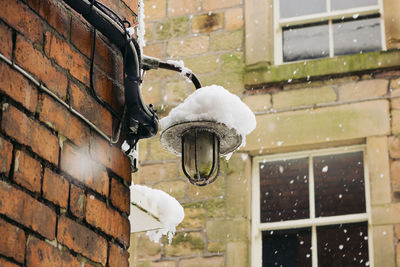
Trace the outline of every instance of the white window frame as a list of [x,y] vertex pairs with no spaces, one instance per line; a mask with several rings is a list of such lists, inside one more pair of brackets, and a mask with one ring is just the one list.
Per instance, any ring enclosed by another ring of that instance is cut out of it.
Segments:
[[[262,232],[266,231],[292,229],[310,227],[312,236],[311,242],[312,246],[312,266],[317,267],[318,257],[317,234],[315,229],[319,226],[332,225],[348,223],[368,222],[368,254],[370,266],[374,267],[371,218],[370,186],[368,172],[366,148],[365,145],[350,146],[335,148],[305,151],[272,155],[264,156],[258,156],[253,159],[252,172],[252,231],[251,235],[252,241],[251,251],[252,257],[252,267],[262,267]],[[315,217],[315,198],[313,164],[313,157],[318,156],[340,154],[359,151],[363,151],[364,167],[364,177],[366,212],[363,213],[324,217]],[[286,160],[300,158],[308,157],[309,161],[309,200],[310,218],[306,219],[290,220],[286,221],[261,223],[260,218],[260,181],[259,164],[269,161]]]
[[[366,6],[357,8],[353,8],[336,11],[331,11],[331,0],[326,0],[326,12],[287,18],[280,19],[280,0],[274,0],[273,4],[274,30],[274,61],[276,65],[286,64],[295,62],[297,61],[283,62],[283,54],[282,31],[283,26],[284,27],[305,24],[324,21],[328,21],[329,37],[329,58],[335,57],[334,56],[333,31],[332,20],[351,17],[357,14],[360,16],[378,14],[380,14],[381,36],[381,47],[384,52],[386,49],[383,7],[383,0],[377,0],[378,4],[376,5]],[[315,60],[313,59],[304,59],[307,60]]]

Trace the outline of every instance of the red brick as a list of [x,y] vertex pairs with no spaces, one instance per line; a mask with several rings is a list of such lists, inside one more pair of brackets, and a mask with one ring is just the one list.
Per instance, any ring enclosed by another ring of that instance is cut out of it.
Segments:
[[46,123],[51,127],[56,130],[62,135],[66,137],[77,145],[82,146],[89,142],[90,130],[88,126],[76,116],[74,115],[65,107],[48,96],[44,96],[41,107],[41,111],[39,116],[40,120]]
[[81,219],[83,219],[85,214],[86,198],[86,197],[85,193],[83,189],[73,184],[71,184],[70,197],[70,210],[73,215]]
[[57,32],[61,34],[66,38],[68,38],[69,29],[70,25],[70,17],[64,8],[55,0],[41,0],[40,3],[39,13],[41,17],[45,19],[49,25],[56,29]]
[[[31,84],[20,74],[16,71],[10,68],[9,65],[3,62],[0,62],[0,90],[5,93],[16,101],[20,103],[26,108],[32,112],[35,112],[37,104],[37,90],[31,86]],[[0,40],[0,46],[1,44],[1,38]]]
[[109,178],[106,169],[98,163],[94,162],[84,150],[85,149],[78,150],[74,149],[70,144],[64,143],[63,148],[61,154],[61,169],[69,174],[79,181],[83,183],[92,189],[100,193],[100,194],[108,196],[109,188]]
[[16,48],[15,53],[15,57],[16,63],[29,72],[38,77],[39,80],[46,84],[47,87],[64,100],[66,96],[67,83],[67,79],[65,75],[52,66],[51,62],[39,51],[34,48],[31,44],[24,40],[21,36],[17,36]]
[[115,179],[111,179],[111,191],[110,196],[112,204],[118,208],[122,211],[128,214],[129,214],[130,210],[130,192],[129,188],[125,186],[121,183]]
[[19,265],[17,265],[6,260],[2,258],[0,258],[0,266],[3,267],[19,267]]
[[26,265],[28,267],[43,267],[56,266],[81,267],[81,262],[80,262],[70,254],[66,251],[63,251],[49,244],[34,237],[30,237],[27,246],[27,253],[26,258],[27,256]]
[[69,184],[67,180],[63,177],[59,175],[48,169],[45,169],[43,180],[43,197],[64,208],[67,208],[68,202],[69,188]]
[[124,3],[136,14],[138,14],[138,0],[123,0]]
[[120,247],[112,243],[110,244],[109,259],[109,266],[112,267],[129,267],[129,253]]
[[10,29],[5,25],[2,23],[0,23],[0,52],[5,56],[10,59],[11,59],[12,53],[12,33]]
[[98,228],[99,228],[107,234],[119,240],[124,246],[129,246],[130,226],[128,218],[123,216],[115,210],[110,208],[103,202],[97,199],[92,195],[87,195],[86,214],[86,218],[87,222]]
[[96,93],[101,99],[107,103],[116,111],[122,116],[124,102],[124,92],[120,87],[113,83],[113,81],[104,75],[104,74],[97,70],[94,70],[94,88]]
[[93,123],[108,136],[112,136],[112,118],[111,114],[92,97],[89,93],[75,85],[76,84],[71,84],[70,88],[71,98],[71,103],[72,107],[81,113]]
[[131,182],[131,176],[130,161],[128,157],[118,148],[114,146],[109,145],[109,143],[101,137],[96,134],[93,139],[90,147],[90,151],[92,158],[99,161],[105,166],[110,169],[119,176],[129,183]]
[[8,175],[10,169],[12,157],[12,152],[13,148],[12,144],[0,137],[0,173],[5,173],[5,175]]
[[42,167],[40,163],[36,160],[22,151],[16,151],[15,155],[14,166],[14,178],[13,176],[14,181],[29,190],[36,192],[40,192],[41,186],[41,173]]
[[62,216],[59,218],[58,225],[57,240],[62,243],[69,248],[85,256],[94,261],[105,265],[107,258],[107,244],[106,240],[89,229],[83,226],[72,220]]
[[45,237],[51,240],[55,238],[56,216],[54,211],[42,203],[23,192],[4,182],[0,182],[0,213],[22,224]]
[[[92,47],[93,41],[93,28],[88,26],[78,18],[73,17],[71,25],[71,42],[84,54],[91,60]],[[101,35],[98,31],[97,34],[95,48],[95,59],[94,63],[108,74],[112,76],[114,72],[114,67],[115,55],[111,51],[111,50],[99,36]]]
[[31,147],[33,151],[54,164],[58,163],[59,144],[56,136],[52,135],[49,130],[44,127],[37,122],[28,117],[23,113],[14,107],[10,105],[7,109],[3,111],[3,118],[1,122],[1,129],[5,131],[7,135],[11,136],[21,143]]
[[3,1],[1,9],[2,9],[2,14],[1,16],[7,23],[20,32],[26,37],[32,41],[42,43],[43,25],[39,17],[35,14],[22,2],[18,0],[13,1]]
[[16,226],[12,225],[1,219],[0,220],[0,253],[5,256],[14,258],[17,262],[24,262],[25,248],[26,237],[24,231]]
[[85,58],[78,52],[67,43],[63,40],[57,37],[53,34],[47,31],[45,34],[46,41],[45,42],[45,51],[48,56],[56,61],[58,65],[67,70],[71,73],[70,74],[86,85],[89,86],[89,64]]

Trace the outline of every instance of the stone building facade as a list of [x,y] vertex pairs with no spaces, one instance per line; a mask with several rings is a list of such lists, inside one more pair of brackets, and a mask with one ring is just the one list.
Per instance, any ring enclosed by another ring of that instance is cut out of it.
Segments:
[[[277,61],[276,13],[277,1],[269,0],[156,0],[145,0],[147,46],[143,49],[145,54],[164,59],[182,59],[187,67],[196,73],[203,85],[219,84],[240,97],[256,113],[257,127],[247,138],[246,146],[234,154],[229,161],[222,160],[222,171],[216,182],[204,188],[194,187],[187,182],[180,168],[180,159],[163,150],[157,138],[141,141],[139,148],[140,169],[133,177],[135,183],[148,185],[166,191],[180,201],[185,209],[185,218],[171,244],[164,240],[159,244],[151,243],[144,233],[132,234],[130,256],[131,266],[177,267],[192,266],[260,266],[260,253],[261,232],[273,226],[255,223],[260,191],[259,187],[260,163],[283,159],[304,153],[332,153],[338,149],[344,153],[349,149],[359,149],[363,154],[365,204],[363,213],[357,216],[368,226],[368,259],[364,261],[365,266],[400,266],[400,101],[400,2],[393,0],[378,1],[384,51],[367,52],[309,60],[295,61],[282,64]],[[146,103],[154,103],[162,117],[194,90],[193,85],[183,81],[179,75],[166,71],[150,71],[146,73],[143,91]],[[318,230],[320,221],[316,220]]]
[[[87,121],[95,125],[110,139],[117,122],[111,113],[90,94],[90,65],[92,41],[92,28],[85,19],[66,5],[63,1],[49,0],[9,0],[1,2],[0,17],[0,190],[0,266],[129,266],[127,250],[130,242],[129,205],[129,186],[131,182],[130,163],[128,158],[118,147],[110,145],[106,138],[93,129]],[[122,55],[102,34],[97,33],[93,77],[97,95],[122,115],[122,106],[117,97],[122,94]],[[137,12],[137,2],[116,0],[105,3],[117,13],[133,23]]]

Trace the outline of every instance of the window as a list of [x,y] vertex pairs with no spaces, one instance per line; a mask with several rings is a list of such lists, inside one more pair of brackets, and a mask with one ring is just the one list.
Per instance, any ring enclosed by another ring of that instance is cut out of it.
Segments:
[[269,156],[254,158],[252,204],[253,210],[252,219],[252,254],[253,266],[284,266],[313,266],[372,266],[372,245],[368,228],[369,214],[369,198],[367,173],[364,158],[364,146],[359,146]]
[[276,35],[275,40],[275,62],[278,64],[285,62],[328,57],[374,51],[385,49],[384,35],[382,13],[382,0],[274,0],[274,22]]

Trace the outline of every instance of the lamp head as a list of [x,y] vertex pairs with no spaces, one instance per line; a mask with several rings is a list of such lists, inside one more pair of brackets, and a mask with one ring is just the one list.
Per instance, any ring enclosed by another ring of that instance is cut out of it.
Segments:
[[204,186],[213,182],[218,177],[220,166],[220,156],[226,154],[233,152],[242,143],[242,137],[233,129],[228,128],[225,124],[211,121],[196,121],[192,122],[185,122],[176,124],[168,128],[161,133],[161,143],[166,149],[177,155],[182,155],[182,168],[184,173],[191,183],[198,186]]

